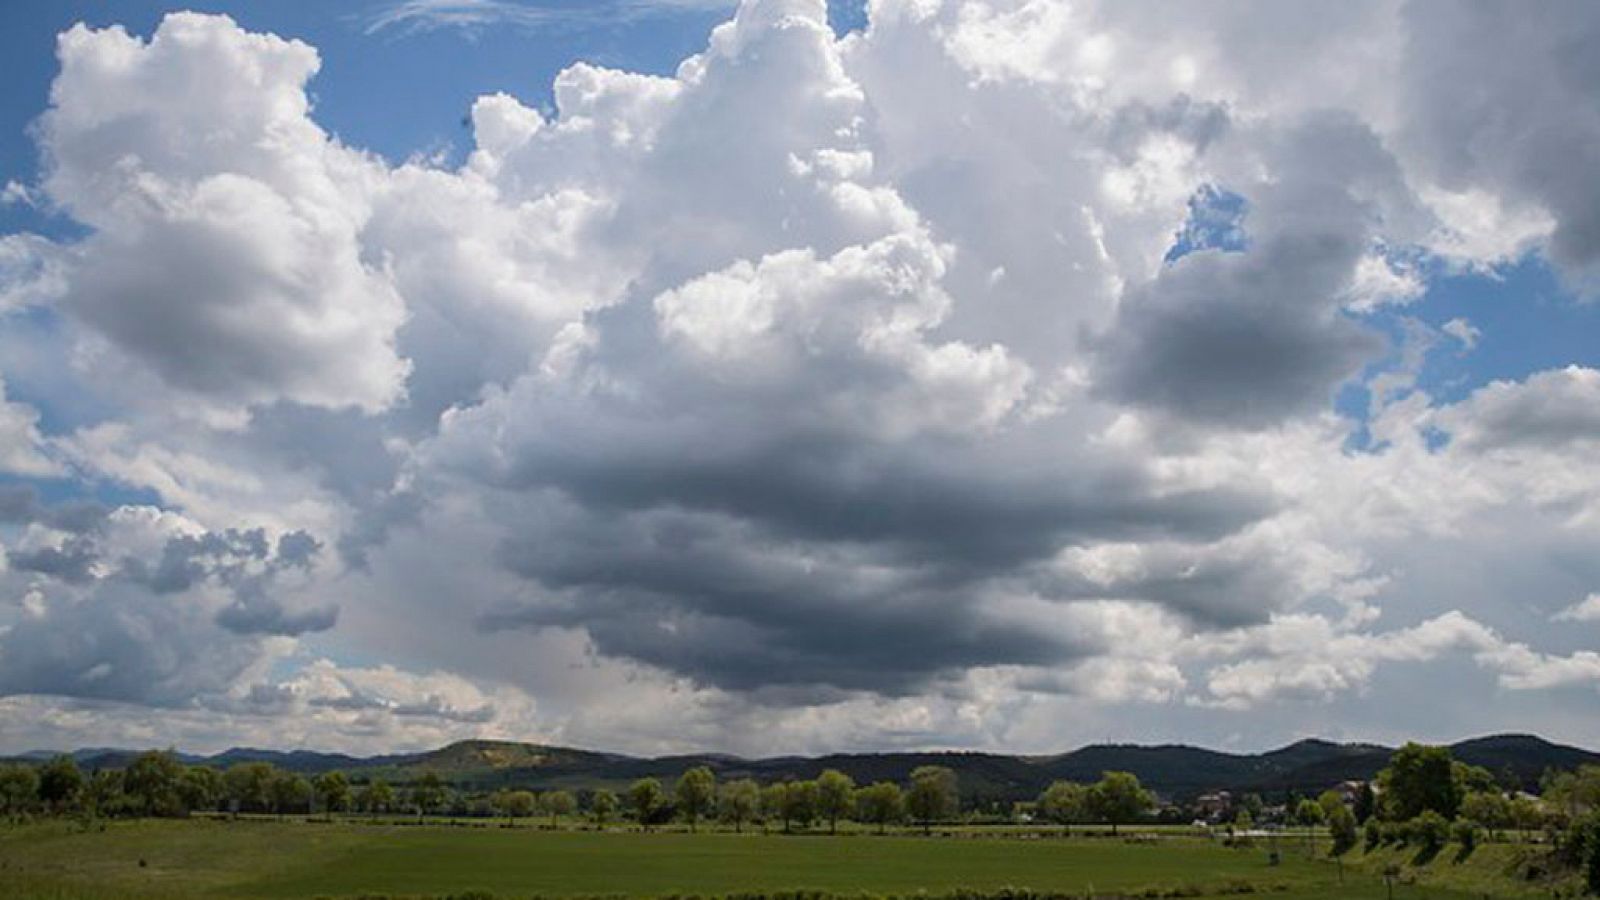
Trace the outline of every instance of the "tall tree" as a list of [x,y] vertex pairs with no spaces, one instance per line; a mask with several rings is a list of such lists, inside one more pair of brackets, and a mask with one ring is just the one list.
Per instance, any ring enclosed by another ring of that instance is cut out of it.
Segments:
[[595,791],[590,800],[590,813],[598,827],[603,827],[608,819],[615,814],[618,807],[618,799],[612,791],[605,789],[600,789]]
[[898,821],[904,816],[905,810],[904,794],[900,786],[892,782],[881,781],[856,791],[857,814],[862,821],[878,825],[878,834],[883,834],[889,823]]
[[139,755],[124,769],[123,788],[141,815],[174,815],[180,808],[178,787],[184,768],[171,751],[149,751]]
[[56,756],[39,768],[39,798],[49,812],[60,814],[79,805],[86,781],[74,759],[70,755],[62,754]]
[[344,811],[348,807],[350,800],[350,787],[348,778],[342,772],[334,771],[320,774],[313,780],[313,788],[324,810],[331,818],[333,813]]
[[1052,783],[1038,798],[1038,808],[1041,815],[1048,820],[1062,826],[1064,834],[1070,834],[1070,826],[1074,823],[1082,821],[1086,814],[1088,789],[1084,785],[1069,781],[1059,780]]
[[297,812],[309,809],[313,793],[311,785],[304,777],[289,771],[279,771],[274,774],[270,787],[273,811],[281,817],[291,812]]
[[1293,811],[1293,815],[1296,822],[1306,829],[1309,852],[1315,855],[1315,838],[1316,830],[1325,820],[1326,814],[1322,805],[1314,800],[1304,799],[1299,802]]
[[719,792],[717,807],[722,819],[735,827],[736,832],[742,833],[742,825],[756,816],[760,805],[760,787],[751,779],[740,779],[723,784]]
[[789,830],[789,824],[784,818],[786,799],[788,787],[786,783],[780,782],[774,782],[762,788],[760,806],[763,819],[763,834],[772,821],[782,821],[786,832]]
[[225,793],[230,802],[237,810],[254,811],[267,811],[272,802],[271,787],[275,772],[274,767],[267,762],[246,762],[233,765],[225,771],[223,777]]
[[507,824],[514,827],[516,818],[531,816],[537,805],[537,799],[534,794],[526,790],[507,790],[498,791],[494,796],[492,802],[494,808],[507,817]]
[[1333,845],[1332,852],[1334,856],[1341,856],[1356,845],[1358,838],[1358,826],[1354,815],[1348,807],[1341,802],[1326,816]]
[[423,773],[410,787],[410,799],[419,816],[426,816],[443,803],[445,798],[445,786],[442,779],[436,772],[430,770]]
[[855,782],[846,774],[836,769],[827,769],[821,773],[817,780],[818,812],[821,817],[829,822],[829,834],[836,834],[838,819],[849,815],[854,799]]
[[716,781],[714,773],[707,766],[698,766],[688,770],[681,775],[675,786],[675,793],[678,813],[688,822],[691,832],[696,832],[698,820],[711,810],[716,796]]
[[1447,820],[1456,817],[1464,792],[1459,772],[1448,748],[1408,743],[1392,755],[1388,766],[1378,776],[1384,818],[1393,821],[1408,821],[1426,811],[1434,811]]
[[653,817],[664,802],[664,792],[660,781],[652,777],[637,779],[629,788],[628,793],[630,805],[643,830],[649,831]]
[[1108,771],[1103,774],[1101,780],[1090,788],[1087,795],[1088,806],[1091,814],[1094,818],[1112,825],[1114,835],[1118,833],[1119,826],[1133,822],[1154,804],[1154,799],[1150,792],[1144,789],[1135,775],[1127,772]]
[[539,797],[539,803],[544,812],[550,816],[550,827],[553,829],[557,827],[560,816],[573,814],[577,806],[574,796],[566,790],[553,790],[546,792]]
[[395,802],[394,790],[384,779],[374,778],[359,791],[357,797],[357,803],[362,810],[370,814],[384,813],[393,809]]
[[24,764],[0,765],[0,810],[13,819],[20,819],[32,811],[39,800],[39,776],[33,766]]
[[801,830],[806,830],[817,816],[819,791],[815,781],[807,780],[786,783],[782,795],[782,815],[786,831],[790,829],[791,824],[798,825]]
[[203,810],[216,808],[224,796],[223,774],[210,766],[196,765],[185,769],[178,785],[178,792],[183,808],[187,811]]
[[123,774],[121,770],[104,769],[93,772],[88,779],[84,793],[86,810],[92,815],[99,816],[115,815],[124,809],[128,803],[122,789]]
[[932,823],[954,814],[958,804],[958,781],[955,773],[948,768],[939,766],[922,766],[911,772],[911,786],[906,798],[906,805],[912,817],[922,825],[925,834],[930,834]]

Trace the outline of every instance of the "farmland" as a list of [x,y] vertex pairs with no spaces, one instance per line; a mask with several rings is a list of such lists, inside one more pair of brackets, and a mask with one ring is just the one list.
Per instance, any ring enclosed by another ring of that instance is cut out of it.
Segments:
[[[1265,846],[1237,850],[1200,838],[1170,835],[1123,839],[1104,837],[983,837],[955,831],[944,836],[806,835],[560,830],[478,823],[467,826],[259,819],[121,820],[85,831],[58,820],[0,830],[0,895],[81,900],[168,897],[286,898],[290,897],[435,896],[481,892],[499,897],[715,895],[809,890],[847,896],[941,894],[962,890],[993,893],[1008,887],[1072,896],[1230,896],[1248,892],[1290,898],[1386,896],[1379,869],[1347,864],[1342,885],[1336,865],[1286,850],[1281,865],[1269,867]],[[1396,896],[1443,899],[1481,895],[1489,889],[1472,873],[1491,866],[1457,867],[1454,883],[1461,894],[1415,884],[1398,887]]]

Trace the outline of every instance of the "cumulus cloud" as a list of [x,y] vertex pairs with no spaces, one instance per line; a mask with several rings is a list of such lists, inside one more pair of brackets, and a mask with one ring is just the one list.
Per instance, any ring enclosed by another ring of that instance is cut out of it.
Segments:
[[[747,0],[668,76],[576,63],[556,77],[550,111],[499,92],[473,102],[471,154],[458,167],[423,158],[395,166],[328,136],[306,93],[321,61],[312,47],[208,15],[172,14],[147,38],[78,26],[59,39],[60,71],[37,131],[46,169],[25,193],[86,227],[81,240],[0,236],[0,348],[23,403],[0,396],[0,466],[29,477],[70,475],[76,504],[29,487],[0,486],[0,714],[26,716],[41,741],[101,728],[136,739],[139,709],[160,707],[179,734],[206,741],[201,712],[244,734],[358,749],[500,733],[649,750],[1023,745],[1040,751],[1121,728],[1197,727],[1190,740],[1237,730],[1233,709],[1286,733],[1395,670],[1474,667],[1491,690],[1552,691],[1595,682],[1595,655],[1507,606],[1508,596],[1578,596],[1600,577],[1584,553],[1600,535],[1600,482],[1586,462],[1600,436],[1600,374],[1580,366],[1525,373],[1435,399],[1421,377],[1436,337],[1395,321],[1398,306],[1434,303],[1435,274],[1490,270],[1534,252],[1582,279],[1596,171],[1585,65],[1560,35],[1586,35],[1597,19],[1576,4],[1534,16],[1387,1],[1296,7],[877,0],[865,31],[836,37],[820,0]],[[377,30],[534,21],[552,10],[513,3],[410,3],[384,7]],[[1469,64],[1498,30],[1509,36],[1492,85]],[[1372,398],[1361,422],[1332,410],[1334,393],[1356,383]],[[1490,336],[1457,317],[1441,327],[1466,350]]]
[[93,30],[80,25],[60,36],[60,69],[38,129],[45,169],[43,188],[50,201],[93,231],[64,264],[62,302],[116,348],[181,390],[228,405],[289,399],[312,405],[380,410],[401,395],[407,366],[394,352],[393,337],[406,312],[379,259],[367,256],[358,239],[383,171],[380,162],[331,140],[309,117],[304,85],[320,65],[316,51],[301,42],[245,33],[227,18],[173,13],[147,42],[116,28]]

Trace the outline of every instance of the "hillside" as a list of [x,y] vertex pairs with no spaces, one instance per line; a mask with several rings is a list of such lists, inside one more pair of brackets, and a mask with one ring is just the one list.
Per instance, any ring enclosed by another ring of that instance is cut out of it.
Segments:
[[[710,754],[641,758],[562,747],[509,741],[466,740],[423,753],[363,757],[298,750],[289,752],[236,748],[208,757],[179,754],[185,762],[222,766],[258,760],[306,774],[339,769],[362,778],[380,777],[404,783],[429,770],[462,787],[487,788],[514,785],[538,789],[620,787],[647,775],[671,781],[693,766],[708,765],[721,780],[749,777],[761,782],[815,777],[824,769],[837,768],[862,784],[882,780],[903,781],[920,765],[941,765],[955,770],[968,800],[1030,800],[1053,780],[1092,781],[1108,770],[1130,771],[1165,798],[1182,799],[1216,789],[1272,795],[1290,791],[1312,794],[1345,780],[1371,779],[1386,763],[1393,749],[1373,744],[1305,740],[1261,754],[1233,754],[1184,745],[1100,744],[1053,756],[1020,756],[971,752],[924,752],[836,754],[818,757],[788,756],[756,759]],[[1600,754],[1527,735],[1496,735],[1459,742],[1450,747],[1457,758],[1499,774],[1508,770],[1531,787],[1547,769],[1568,769],[1587,764],[1600,765]],[[73,754],[85,769],[124,767],[136,751],[99,748]],[[36,761],[48,754],[32,753],[20,758]]]

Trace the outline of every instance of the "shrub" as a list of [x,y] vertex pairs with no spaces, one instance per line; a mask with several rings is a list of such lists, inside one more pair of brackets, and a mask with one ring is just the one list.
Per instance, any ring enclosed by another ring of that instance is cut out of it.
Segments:
[[1461,819],[1453,823],[1450,830],[1452,839],[1461,846],[1464,853],[1470,853],[1476,846],[1479,830],[1477,825],[1472,821]]
[[1409,826],[1410,837],[1424,854],[1433,854],[1438,852],[1448,840],[1450,835],[1449,822],[1440,814],[1432,810],[1426,810],[1410,821]]
[[1368,819],[1363,828],[1365,851],[1369,853],[1378,848],[1384,841],[1384,832],[1383,825],[1376,819]]

